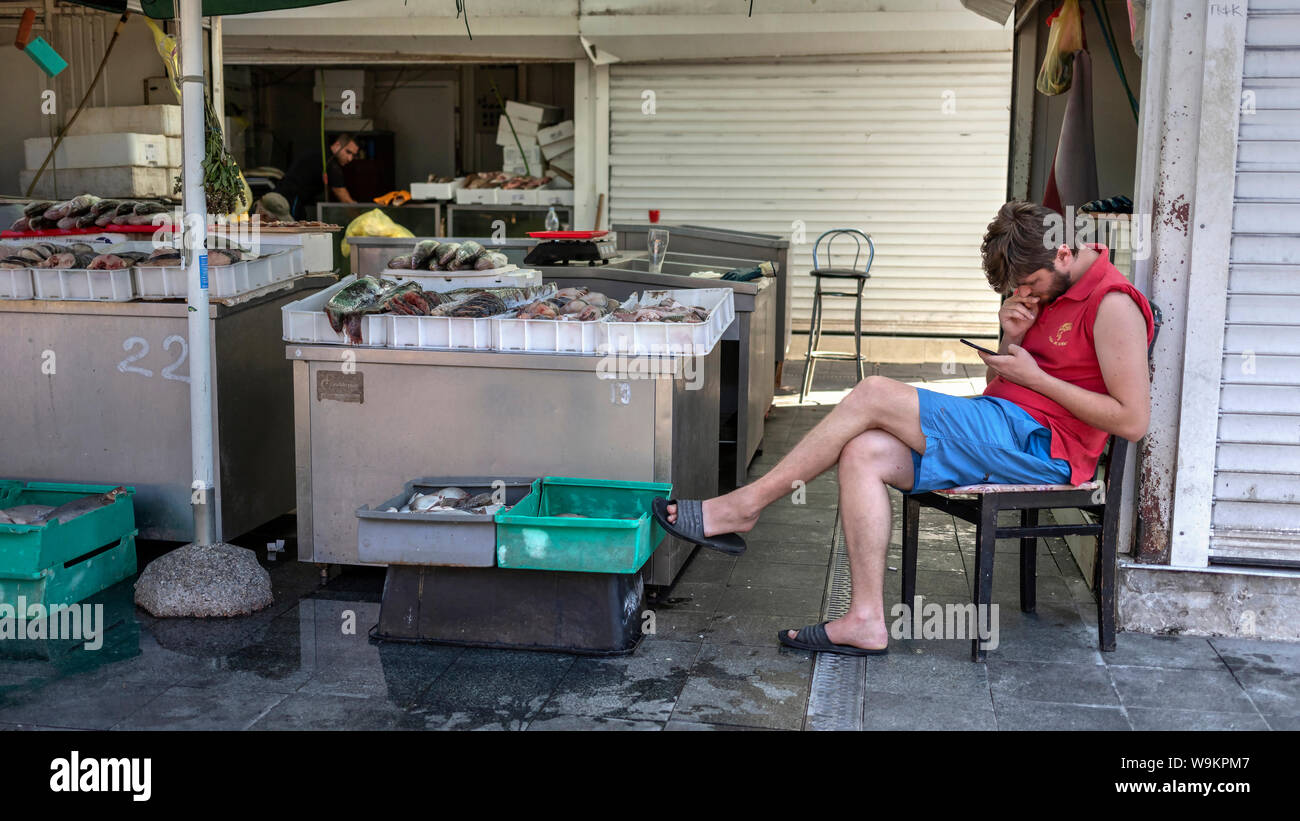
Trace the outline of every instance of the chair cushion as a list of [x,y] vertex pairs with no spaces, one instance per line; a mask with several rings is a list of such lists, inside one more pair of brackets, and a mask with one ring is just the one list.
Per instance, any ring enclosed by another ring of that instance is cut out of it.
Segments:
[[1094,490],[1101,486],[1101,482],[1094,479],[1076,486],[1064,484],[978,484],[939,490],[933,492],[944,495],[972,495],[986,493],[1001,493],[1018,492]]
[[810,269],[809,274],[815,277],[861,278],[870,278],[870,274],[862,270],[834,268],[821,268],[819,269]]

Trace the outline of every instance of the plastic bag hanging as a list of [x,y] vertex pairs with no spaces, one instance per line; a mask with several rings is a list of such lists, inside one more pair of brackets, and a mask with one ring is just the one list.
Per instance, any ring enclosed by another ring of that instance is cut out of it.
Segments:
[[1070,88],[1074,53],[1084,48],[1082,21],[1082,15],[1078,0],[1064,0],[1061,6],[1048,20],[1050,28],[1045,56],[1036,81],[1036,89],[1041,93],[1051,96],[1065,92]]

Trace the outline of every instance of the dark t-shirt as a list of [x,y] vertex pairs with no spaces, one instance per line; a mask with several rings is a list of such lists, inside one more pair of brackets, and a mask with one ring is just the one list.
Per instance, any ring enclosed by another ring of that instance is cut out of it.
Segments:
[[[285,197],[289,204],[295,219],[315,219],[314,205],[324,197],[325,185],[321,176],[321,155],[318,151],[298,158],[290,167],[285,176],[276,187],[275,191]],[[346,188],[342,166],[332,156],[327,167],[329,188]]]

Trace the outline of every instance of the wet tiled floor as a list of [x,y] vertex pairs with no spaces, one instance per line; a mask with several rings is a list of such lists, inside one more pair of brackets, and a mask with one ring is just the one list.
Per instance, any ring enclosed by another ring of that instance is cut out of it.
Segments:
[[[822,620],[835,534],[837,482],[832,472],[809,484],[804,505],[774,504],[748,539],[750,550],[740,559],[698,550],[673,587],[651,603],[656,628],[630,656],[606,658],[371,641],[366,632],[378,621],[382,571],[347,568],[322,587],[317,566],[284,561],[269,563],[277,604],[259,614],[233,620],[157,620],[132,605],[130,581],[97,596],[111,625],[101,650],[24,645],[21,658],[0,658],[0,728],[191,729],[386,729],[611,730],[806,729],[814,657],[777,646],[776,631]],[[1000,545],[994,576],[994,599],[1002,603],[1000,645],[983,665],[970,662],[967,641],[895,640],[888,656],[869,659],[861,725],[869,729],[1156,729],[1297,729],[1300,723],[1300,645],[1246,640],[1120,634],[1116,653],[1096,652],[1095,605],[1073,559],[1060,541],[1040,543],[1037,615],[1019,613],[1013,544]],[[922,517],[918,592],[936,601],[968,601],[974,527],[929,510]],[[829,410],[826,404],[774,408],[754,473],[765,471]],[[937,366],[877,366],[889,376],[944,386],[976,375],[947,373]],[[818,369],[818,387],[851,385],[853,367],[827,362]],[[889,571],[886,605],[899,600],[897,572]],[[899,563],[897,516],[889,564]],[[798,367],[787,371],[785,384],[798,386]]]

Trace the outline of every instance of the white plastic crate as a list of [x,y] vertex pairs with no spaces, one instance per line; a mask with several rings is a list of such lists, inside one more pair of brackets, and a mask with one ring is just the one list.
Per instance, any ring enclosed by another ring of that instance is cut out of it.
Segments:
[[539,192],[535,189],[501,189],[497,197],[497,204],[522,206],[523,205],[537,205]]
[[46,300],[110,301],[130,301],[135,298],[130,268],[105,270],[36,268],[32,270],[35,286],[35,298]]
[[492,317],[483,318],[412,316],[396,314],[383,314],[387,324],[388,345],[392,347],[477,350],[493,350]]
[[31,267],[25,268],[0,268],[0,299],[13,300],[25,300],[34,298],[34,283]]
[[502,268],[479,271],[432,272],[407,269],[386,269],[378,275],[382,278],[399,282],[414,281],[418,282],[423,290],[444,292],[466,287],[488,288],[493,287],[519,287],[542,285],[542,272],[532,269],[520,269],[512,264]]
[[[344,333],[334,331],[324,310],[325,306],[333,295],[355,281],[357,277],[352,275],[329,287],[282,307],[283,338],[287,341],[314,344],[348,344]],[[362,317],[361,328],[362,346],[383,346],[387,344],[389,315],[369,314]]]
[[636,300],[634,294],[621,304],[621,309],[654,303],[667,296],[685,305],[705,308],[709,312],[705,321],[700,323],[670,322],[622,322],[612,319],[598,323],[598,333],[604,336],[600,343],[607,351],[640,354],[705,354],[711,351],[735,318],[734,294],[731,289],[703,289],[648,290]]
[[494,349],[503,351],[596,353],[607,336],[598,327],[608,322],[608,316],[598,320],[584,321],[549,319],[522,319],[502,316],[492,319]]
[[[305,273],[301,247],[295,247],[225,266],[208,266],[210,296],[218,298],[232,297],[278,281],[286,280]],[[143,299],[163,299],[186,298],[188,294],[187,268],[180,266],[149,266],[137,265],[130,269],[133,273],[136,293]]]

